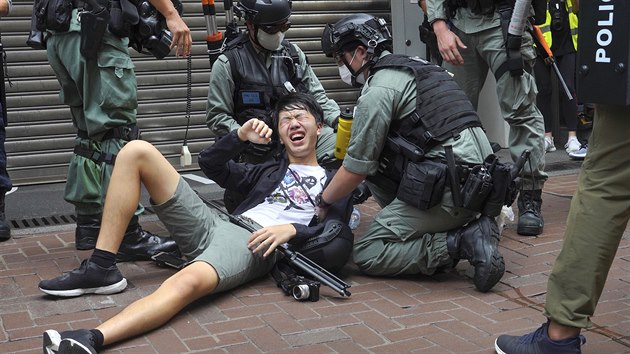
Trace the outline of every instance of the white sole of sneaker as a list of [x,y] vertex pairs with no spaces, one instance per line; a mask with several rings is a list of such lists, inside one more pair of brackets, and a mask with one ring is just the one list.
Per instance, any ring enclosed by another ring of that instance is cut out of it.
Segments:
[[495,349],[497,354],[508,354],[506,353],[500,349],[497,343],[498,338],[496,339],[495,340]]
[[48,330],[43,333],[43,354],[55,354],[58,352],[60,343],[61,341],[61,337],[59,333],[55,330]]
[[59,354],[96,354],[95,350],[87,347],[81,343],[71,338],[67,338],[62,341],[59,347]]
[[86,294],[111,294],[118,293],[124,290],[127,286],[127,282],[124,277],[122,280],[114,284],[108,286],[95,288],[83,288],[68,290],[53,290],[38,288],[43,292],[50,295],[61,297],[73,297],[80,296]]

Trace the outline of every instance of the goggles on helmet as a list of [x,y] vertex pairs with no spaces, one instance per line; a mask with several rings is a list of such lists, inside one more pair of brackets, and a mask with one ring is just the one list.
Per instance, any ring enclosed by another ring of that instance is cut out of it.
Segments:
[[271,34],[275,34],[279,32],[286,32],[291,26],[291,21],[287,21],[281,24],[263,25],[262,24],[257,26],[266,33]]

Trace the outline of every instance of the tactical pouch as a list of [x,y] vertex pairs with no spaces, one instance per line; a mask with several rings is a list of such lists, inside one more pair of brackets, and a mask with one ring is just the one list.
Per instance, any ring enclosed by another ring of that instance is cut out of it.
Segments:
[[446,183],[447,165],[429,160],[425,160],[417,163],[412,162],[408,163],[403,174],[398,190],[397,198],[421,210],[427,210],[439,204],[443,196]]
[[107,28],[109,20],[109,12],[104,8],[102,7],[95,12],[83,12],[81,15],[81,32],[80,51],[85,59],[95,59],[101,46],[103,37]]
[[31,28],[35,27],[36,30],[40,31],[44,31],[47,29],[46,24],[48,7],[49,1],[47,0],[35,0],[33,7],[32,18],[32,22],[35,22],[35,25],[31,24]]
[[536,25],[543,25],[546,21],[546,14],[547,10],[548,2],[547,0],[533,0],[532,2],[532,6],[534,10],[533,24]]
[[511,177],[510,173],[511,169],[511,165],[499,163],[495,165],[495,166],[492,172],[492,188],[486,201],[483,207],[482,214],[493,217],[495,217],[499,215],[504,204],[505,204],[511,182]]
[[46,29],[55,31],[60,32],[65,32],[69,30],[72,15],[73,5],[71,0],[48,0],[48,5],[46,15]]
[[130,3],[129,0],[112,0],[110,10],[110,20],[108,26],[110,32],[120,38],[129,37],[131,34],[131,27],[139,22],[139,17],[137,7]]
[[472,168],[461,190],[462,202],[462,207],[469,210],[480,212],[482,209],[486,200],[493,188],[492,177],[484,165],[479,165]]
[[26,42],[28,46],[34,49],[46,49],[46,43],[45,32],[41,31],[37,29],[37,18],[35,10],[35,6],[34,8],[31,20],[31,27],[28,38]]

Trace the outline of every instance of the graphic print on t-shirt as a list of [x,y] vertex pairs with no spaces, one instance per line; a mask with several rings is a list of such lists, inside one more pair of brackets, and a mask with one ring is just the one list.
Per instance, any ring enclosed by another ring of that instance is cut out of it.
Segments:
[[321,192],[326,181],[326,174],[324,169],[319,166],[312,166],[291,164],[287,170],[283,179],[276,189],[260,204],[242,214],[257,222],[262,226],[290,223],[297,223],[308,225],[313,217],[315,212],[314,200],[316,195]]

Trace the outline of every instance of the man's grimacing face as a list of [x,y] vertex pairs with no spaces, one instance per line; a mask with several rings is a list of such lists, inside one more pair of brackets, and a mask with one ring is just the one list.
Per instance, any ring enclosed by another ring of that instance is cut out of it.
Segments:
[[314,116],[305,109],[280,110],[278,117],[278,134],[280,142],[285,146],[289,157],[302,158],[314,153],[317,142],[317,138],[320,133],[322,123],[317,123]]

